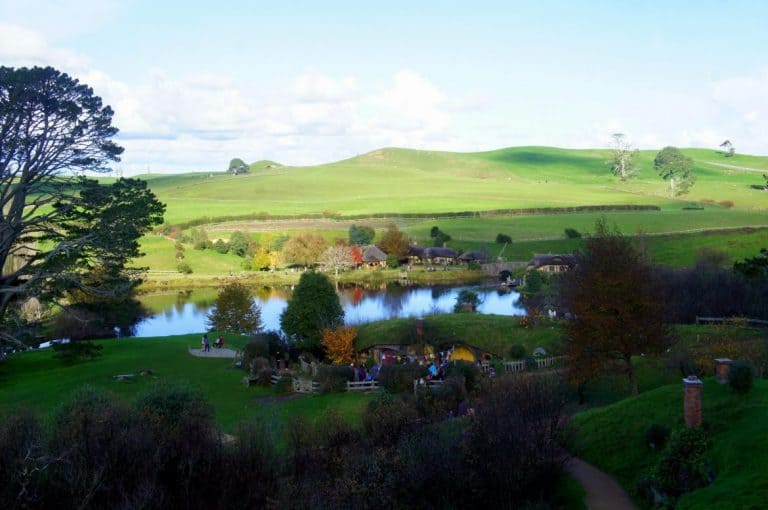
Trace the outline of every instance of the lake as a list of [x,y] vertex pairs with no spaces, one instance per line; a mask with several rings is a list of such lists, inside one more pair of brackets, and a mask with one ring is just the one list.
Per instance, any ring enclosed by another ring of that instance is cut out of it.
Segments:
[[[399,317],[415,317],[432,314],[452,312],[458,293],[463,289],[470,289],[478,294],[482,302],[478,309],[478,313],[505,315],[525,315],[525,309],[518,303],[519,293],[492,286],[434,286],[424,287],[404,286],[389,284],[374,288],[357,286],[344,287],[338,291],[347,324],[357,324]],[[198,289],[191,291],[182,291],[173,293],[142,296],[140,300],[152,314],[137,324],[135,331],[136,337],[167,336],[202,332],[206,330],[206,316],[217,298],[217,289]],[[279,318],[291,294],[291,287],[265,287],[255,291],[254,299],[261,308],[262,321],[265,330],[280,330]]]

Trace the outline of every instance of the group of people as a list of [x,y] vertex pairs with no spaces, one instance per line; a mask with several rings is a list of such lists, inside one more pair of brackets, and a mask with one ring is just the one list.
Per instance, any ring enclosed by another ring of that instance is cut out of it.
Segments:
[[[201,349],[205,352],[210,352],[211,344],[208,335],[204,334],[201,341],[201,345],[202,345]],[[214,342],[213,346],[217,348],[222,348],[224,345],[224,339],[222,335],[219,335]]]

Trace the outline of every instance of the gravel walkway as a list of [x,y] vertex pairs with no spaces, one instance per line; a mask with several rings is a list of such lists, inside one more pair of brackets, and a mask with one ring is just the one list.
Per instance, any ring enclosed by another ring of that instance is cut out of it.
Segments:
[[236,351],[226,348],[217,348],[211,347],[210,351],[206,352],[199,348],[188,347],[188,352],[192,355],[197,357],[210,358],[228,358],[233,359],[236,355]]
[[586,504],[589,510],[638,510],[624,490],[614,478],[578,458],[574,457],[566,464],[566,471],[582,485],[586,492]]

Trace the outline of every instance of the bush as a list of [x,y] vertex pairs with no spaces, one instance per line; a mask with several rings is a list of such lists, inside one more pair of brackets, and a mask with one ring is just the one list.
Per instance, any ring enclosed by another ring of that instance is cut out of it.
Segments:
[[706,432],[699,426],[698,428],[686,428],[675,431],[671,436],[659,459],[653,473],[653,478],[662,494],[674,499],[688,492],[707,485],[713,481],[714,477],[710,462],[704,457],[709,445],[709,439]]
[[382,367],[379,373],[379,382],[388,391],[395,393],[413,390],[413,384],[414,380],[425,377],[428,373],[426,368],[415,364],[406,364],[402,365],[386,365]]
[[464,377],[448,377],[441,386],[427,387],[419,387],[417,392],[416,407],[420,417],[433,422],[439,422],[457,414],[460,403],[466,399],[465,382]]
[[320,385],[320,390],[322,393],[346,391],[346,382],[353,380],[354,374],[352,370],[349,366],[327,365],[319,365],[316,379]]
[[68,343],[53,343],[54,357],[67,364],[74,363],[85,360],[91,360],[101,356],[103,347],[104,346],[95,344],[89,341],[72,341]]
[[571,239],[581,238],[582,234],[577,230],[573,228],[566,228],[564,231],[566,238]]
[[734,202],[730,200],[724,200],[717,203],[722,207],[728,209],[733,208],[734,206]]
[[270,356],[270,352],[268,339],[265,334],[252,335],[250,340],[244,345],[242,353],[243,355],[243,365],[248,367],[253,359],[259,357],[266,358]]
[[387,266],[390,268],[395,269],[399,267],[399,259],[397,255],[393,254],[389,254],[388,256],[387,254]]
[[263,508],[267,507],[267,500],[277,492],[277,464],[275,460],[278,456],[274,445],[275,441],[267,426],[259,421],[240,424],[236,433],[237,441],[228,446],[224,470],[217,479],[221,502],[220,508],[236,509]]
[[526,356],[527,352],[525,346],[518,344],[514,344],[510,346],[508,353],[511,359],[517,360],[522,359]]
[[216,251],[221,254],[225,254],[228,253],[229,249],[229,244],[221,239],[217,239],[213,246],[215,250]]
[[177,265],[177,269],[179,273],[186,274],[191,274],[193,271],[191,267],[188,263],[184,262],[182,262]]
[[453,361],[448,366],[446,376],[449,378],[463,378],[465,390],[471,393],[477,386],[480,376],[480,371],[475,364],[467,361]]
[[381,392],[377,398],[368,403],[366,411],[363,415],[363,425],[368,439],[378,445],[392,445],[416,424],[418,416],[416,411],[409,399],[395,396],[387,392]]
[[512,242],[512,238],[508,235],[500,233],[498,234],[497,234],[495,242],[501,244],[507,243],[511,243]]
[[738,360],[731,365],[728,375],[728,384],[732,391],[738,394],[745,394],[749,392],[753,385],[753,369],[750,363],[744,360]]
[[657,423],[651,423],[646,428],[644,432],[645,442],[651,449],[660,450],[665,444],[670,434],[668,427]]

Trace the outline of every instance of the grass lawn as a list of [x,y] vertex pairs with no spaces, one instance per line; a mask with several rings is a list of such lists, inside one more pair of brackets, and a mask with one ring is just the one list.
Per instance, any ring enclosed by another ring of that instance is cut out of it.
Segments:
[[[226,433],[233,431],[237,423],[245,420],[262,419],[268,420],[278,428],[289,419],[300,416],[313,420],[327,408],[332,407],[348,417],[353,424],[360,425],[362,410],[370,397],[364,394],[351,393],[305,396],[273,402],[258,401],[259,397],[282,397],[271,388],[253,387],[247,388],[242,385],[243,371],[232,367],[232,360],[194,357],[187,353],[187,346],[199,347],[199,335],[184,335],[171,337],[98,341],[104,346],[102,358],[67,366],[52,357],[53,353],[50,349],[13,355],[8,361],[0,366],[0,412],[24,405],[43,413],[48,413],[74,390],[86,384],[105,389],[129,401],[155,382],[165,381],[185,383],[199,389],[214,406],[217,421]],[[244,343],[244,337],[225,335],[228,345],[238,347]],[[136,374],[132,382],[116,382],[111,376],[127,373]],[[141,376],[137,373],[142,369],[152,369],[156,376]]]
[[[516,317],[462,313],[454,314],[434,315],[425,317],[424,333],[426,340],[434,345],[450,345],[454,343],[465,343],[502,357],[507,357],[509,347],[514,344],[523,344],[529,354],[537,347],[544,347],[550,354],[558,354],[560,350],[560,329],[556,323],[547,323],[531,328],[523,328]],[[409,344],[414,342],[415,319],[401,318],[358,325],[358,339],[355,348],[362,350],[377,344]]]
[[[735,395],[724,385],[717,385],[712,377],[704,380],[703,401],[704,424],[712,432],[713,444],[709,454],[717,472],[717,478],[713,484],[681,498],[677,509],[764,508],[768,507],[768,380],[757,380],[752,391],[744,396]],[[683,425],[682,403],[683,399],[683,384],[678,380],[675,384],[667,385],[608,406],[579,413],[573,418],[577,429],[574,452],[599,468],[616,476],[620,483],[633,495],[637,480],[647,475],[659,455],[644,444],[644,428],[651,423],[661,423],[673,429]]]

